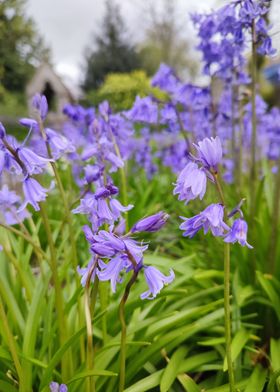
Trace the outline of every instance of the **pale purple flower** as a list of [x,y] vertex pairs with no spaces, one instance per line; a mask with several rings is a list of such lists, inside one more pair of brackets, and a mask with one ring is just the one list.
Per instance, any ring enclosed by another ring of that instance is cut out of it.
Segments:
[[185,221],[180,225],[180,229],[185,231],[183,234],[183,236],[191,238],[201,229],[203,228],[205,235],[210,229],[214,236],[222,236],[225,230],[230,230],[223,220],[224,214],[224,207],[220,204],[211,204],[203,211],[199,214],[191,218],[181,217]]
[[149,289],[145,292],[140,295],[141,299],[154,299],[164,286],[165,285],[170,283],[174,280],[175,276],[175,275],[172,269],[170,269],[170,273],[168,277],[163,274],[156,268],[152,266],[147,266],[149,267],[144,267],[144,271],[145,279],[148,285]]
[[116,284],[122,282],[121,273],[124,269],[127,269],[130,265],[131,264],[126,255],[118,255],[114,257],[113,257],[107,264],[101,261],[99,262],[100,270],[97,271],[98,278],[102,281],[106,281],[110,280],[112,292],[115,293],[116,291]]
[[29,175],[41,173],[45,167],[49,162],[54,161],[51,159],[45,158],[35,153],[30,149],[26,147],[19,147],[18,146],[17,151],[18,156],[23,163]]
[[39,113],[42,120],[43,120],[46,118],[48,111],[48,105],[46,97],[37,93],[38,94],[35,94],[32,100],[32,104],[33,108],[37,110]]
[[166,222],[169,216],[169,215],[161,211],[156,214],[146,217],[140,220],[132,227],[131,231],[132,233],[139,232],[155,232],[161,229]]
[[205,172],[202,168],[198,168],[197,164],[193,162],[189,162],[179,175],[177,180],[175,190],[174,188],[173,194],[179,194],[178,199],[181,200],[186,200],[186,203],[198,197],[200,198],[200,201],[204,196],[206,191],[207,181],[207,177]]
[[217,136],[218,137],[205,138],[201,141],[198,142],[198,145],[194,145],[197,150],[198,154],[198,160],[202,163],[205,168],[210,169],[208,170],[213,169],[217,172],[218,164],[221,162],[222,158],[222,150],[221,141],[219,137]]
[[23,205],[20,209],[19,211],[21,211],[29,204],[31,204],[36,211],[37,211],[41,210],[38,203],[45,200],[46,199],[48,190],[40,185],[38,181],[33,178],[29,177],[28,177],[24,179],[23,184],[23,190],[25,198],[25,201]]
[[6,135],[6,131],[5,128],[1,122],[0,123],[0,139],[4,139]]
[[68,392],[68,389],[66,385],[64,384],[60,384],[60,385],[56,382],[53,381],[49,384],[50,392]]
[[29,216],[28,212],[24,209],[18,212],[18,208],[21,200],[19,196],[13,191],[9,190],[8,186],[5,183],[0,191],[0,218],[4,217],[3,218],[6,224],[11,225],[17,224],[21,222]]
[[110,208],[115,221],[116,220],[120,218],[122,213],[126,212],[130,210],[134,207],[132,204],[127,205],[129,206],[124,206],[116,199],[111,199],[110,202]]
[[233,243],[238,242],[241,246],[246,246],[251,249],[253,248],[247,241],[247,236],[248,226],[245,220],[241,219],[236,219],[234,222],[232,227],[230,231],[226,236],[224,240],[225,242],[229,243]]
[[91,183],[98,180],[101,176],[103,172],[104,168],[99,166],[100,165],[87,165],[84,167],[85,177],[87,183]]
[[52,156],[56,159],[60,158],[62,154],[67,153],[71,153],[75,152],[75,148],[73,144],[64,136],[60,134],[49,128],[46,128],[45,131],[47,136],[47,140],[51,148]]

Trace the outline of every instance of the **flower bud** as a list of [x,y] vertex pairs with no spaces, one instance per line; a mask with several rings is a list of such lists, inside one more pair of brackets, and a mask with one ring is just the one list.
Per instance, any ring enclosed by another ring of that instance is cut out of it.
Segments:
[[169,216],[169,215],[161,211],[161,212],[158,213],[147,217],[140,220],[132,227],[131,231],[132,233],[137,232],[154,232],[160,230],[161,228],[166,222]]

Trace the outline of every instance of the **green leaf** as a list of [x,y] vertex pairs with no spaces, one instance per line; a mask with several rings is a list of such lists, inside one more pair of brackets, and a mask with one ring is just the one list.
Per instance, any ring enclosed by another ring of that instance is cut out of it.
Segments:
[[[238,356],[246,344],[249,338],[250,338],[250,334],[247,330],[243,329],[242,329],[237,332],[232,341],[231,349],[232,357],[232,361],[236,361],[235,360]],[[227,358],[225,358],[224,361],[223,369],[224,373],[228,369]]]
[[192,378],[186,374],[180,374],[182,375],[178,375],[177,377],[181,384],[185,389],[185,391],[190,392],[200,392],[201,390]]
[[280,297],[279,295],[274,288],[271,281],[272,279],[271,275],[263,274],[261,272],[257,272],[257,276],[260,283],[263,289],[266,293],[270,300],[277,316],[279,321],[280,319]]
[[80,336],[84,333],[85,333],[86,328],[84,327],[81,329],[69,338],[59,349],[52,358],[48,366],[42,376],[40,388],[40,390],[48,384],[51,380],[52,373],[55,367],[59,362],[66,351],[79,340]]
[[[40,321],[41,316],[44,310],[45,294],[48,287],[49,281],[51,274],[49,273],[44,280],[38,280],[36,287],[33,293],[33,297],[31,305],[29,310],[24,333],[23,342],[23,346],[22,353],[24,357],[30,358],[34,358],[36,339],[38,335],[38,329]],[[28,388],[32,389],[32,363],[29,361],[23,361],[23,371],[25,374],[25,381]]]
[[143,392],[151,390],[153,388],[157,387],[160,383],[163,371],[164,370],[160,370],[143,379],[137,382],[125,390],[124,392]]
[[267,372],[267,370],[262,367],[263,366],[257,365],[254,369],[254,370],[244,391],[245,392],[262,392],[263,390],[263,388],[266,382]]
[[94,370],[90,370],[78,373],[71,379],[68,382],[67,380],[67,385],[68,385],[78,380],[86,378],[92,376],[104,376],[111,377],[115,377],[119,374],[110,371],[93,369]]
[[9,383],[2,380],[0,380],[0,391],[7,392],[18,392],[18,389],[14,387],[14,386]]
[[274,371],[278,369],[280,369],[280,339],[276,340],[277,339],[272,338],[270,342],[270,349],[271,361],[272,367]]
[[162,378],[160,384],[160,391],[163,392],[168,392],[170,387],[172,385],[176,378],[178,373],[179,367],[187,352],[188,351],[186,347],[179,347],[172,356],[163,373]]

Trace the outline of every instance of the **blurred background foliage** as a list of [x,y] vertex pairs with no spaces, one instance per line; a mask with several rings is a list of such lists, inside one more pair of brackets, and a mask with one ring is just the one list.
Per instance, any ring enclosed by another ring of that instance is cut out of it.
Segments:
[[164,99],[165,93],[156,88],[151,87],[150,80],[145,71],[137,70],[130,73],[114,73],[107,75],[103,84],[98,90],[91,90],[86,96],[85,103],[89,105],[96,105],[104,100],[108,100],[112,109],[116,111],[125,110],[131,108],[137,95],[141,97],[153,94],[152,95],[160,99]]

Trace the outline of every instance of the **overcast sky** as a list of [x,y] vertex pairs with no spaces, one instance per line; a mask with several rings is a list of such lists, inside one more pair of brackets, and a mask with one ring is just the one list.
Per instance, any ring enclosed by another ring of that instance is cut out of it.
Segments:
[[[98,31],[104,15],[105,4],[105,0],[27,0],[27,14],[31,16],[35,21],[41,34],[45,37],[46,43],[51,47],[54,65],[57,72],[62,75],[67,76],[77,83],[81,76],[81,67],[83,63],[83,54],[87,45],[90,45],[91,36]],[[147,24],[149,19],[147,12],[148,7],[151,2],[156,3],[160,6],[163,0],[116,0],[119,5],[128,30],[131,37],[134,41],[141,39],[144,28]],[[189,12],[198,11],[206,11],[210,9],[226,3],[227,0],[175,0],[178,14],[181,19],[180,22],[186,20],[186,34],[193,34],[192,27],[188,17]],[[273,32],[278,46],[280,39],[280,21],[279,0],[273,0],[273,8],[271,13],[271,17],[274,24]]]

